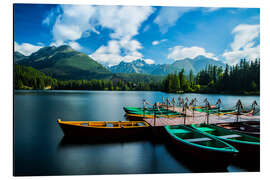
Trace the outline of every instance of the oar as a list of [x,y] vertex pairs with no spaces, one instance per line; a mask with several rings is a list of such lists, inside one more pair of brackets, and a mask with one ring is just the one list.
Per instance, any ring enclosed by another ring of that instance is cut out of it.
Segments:
[[252,109],[253,111],[252,115],[254,115],[255,111],[255,106],[258,105],[255,99],[252,104]]
[[209,112],[210,104],[207,99],[207,98],[204,100],[207,112],[207,124],[209,124]]
[[176,103],[174,98],[172,98],[173,110],[174,112],[175,108],[174,110],[175,103]]
[[221,103],[221,99],[219,98],[216,103],[216,104],[218,107],[218,115],[220,115],[220,109]]
[[243,106],[241,100],[239,99],[236,104],[237,112],[237,118],[236,122],[238,122],[239,117],[240,113],[240,108],[243,109]]
[[186,109],[188,105],[187,106],[187,102],[185,102],[183,108],[184,106],[184,126],[186,123]]
[[143,99],[143,115],[145,119],[145,109],[146,101],[147,100]]

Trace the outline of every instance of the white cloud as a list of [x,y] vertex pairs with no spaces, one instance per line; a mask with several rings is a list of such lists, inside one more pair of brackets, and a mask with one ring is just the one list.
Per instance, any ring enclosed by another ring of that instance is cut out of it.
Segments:
[[251,60],[255,60],[255,59],[260,57],[260,45],[255,45],[260,33],[260,29],[259,25],[240,24],[233,29],[232,34],[234,35],[234,39],[232,43],[231,44],[231,51],[227,50],[223,53],[223,57],[226,59],[227,63],[231,64],[233,65],[238,63],[242,58],[246,58]]
[[221,8],[215,7],[211,7],[207,8],[203,8],[203,11],[206,12],[213,12],[219,10]]
[[54,39],[54,42],[50,44],[58,46],[64,44],[73,45],[73,49],[81,49],[81,46],[75,41],[83,37],[89,36],[93,33],[101,33],[96,29],[107,28],[111,30],[110,36],[112,39],[108,42],[107,46],[105,45],[100,46],[95,52],[90,55],[91,57],[100,62],[113,65],[122,61],[131,61],[142,57],[142,54],[138,50],[143,48],[137,40],[132,39],[138,32],[141,25],[155,9],[149,6],[145,7],[139,6],[98,6],[76,5],[62,5],[58,7],[62,10],[57,17],[52,30]]
[[[84,34],[90,35],[90,32],[99,33],[96,29],[98,27],[108,28],[112,30],[111,37],[121,39],[119,38],[127,37],[131,38],[133,36],[138,34],[138,30],[142,22],[146,20],[148,17],[154,10],[152,7],[148,6],[143,7],[135,6],[107,6],[67,5],[61,5],[60,8],[63,11],[58,16],[53,27],[53,34],[55,41],[66,41],[70,40],[72,41],[80,39]],[[46,23],[50,21],[50,15],[45,18],[43,22]]]
[[72,41],[73,42],[69,42],[69,46],[71,46],[74,50],[78,50],[77,51],[82,49],[82,48],[79,43]]
[[169,49],[170,52],[168,56],[169,59],[178,60],[182,60],[186,58],[190,58],[192,59],[200,55],[210,58],[215,59],[213,60],[218,60],[213,53],[210,53],[206,52],[204,48],[195,46],[191,47],[176,46],[174,47]]
[[155,18],[154,22],[159,25],[159,26],[161,33],[165,34],[168,31],[169,27],[174,26],[177,20],[186,13],[191,11],[195,9],[196,8],[182,7],[162,7],[159,13],[159,15]]
[[148,6],[141,7],[137,6],[99,6],[98,9],[98,14],[97,18],[98,24],[102,26],[113,30],[114,32],[109,35],[113,38],[117,38],[130,37],[137,35],[142,22],[146,20],[148,17],[154,10],[152,7]]
[[144,61],[148,64],[154,64],[156,62],[154,60],[150,59],[144,59]]
[[92,58],[103,64],[105,64],[109,66],[117,65],[118,64],[122,61],[129,62],[133,61],[137,59],[140,59],[144,56],[137,50],[142,49],[142,48],[141,44],[137,41],[135,40],[124,39],[120,40],[111,40],[109,41],[107,46],[102,46],[98,48],[95,52],[89,55]]
[[18,44],[16,41],[14,44],[15,51],[17,51],[27,56],[28,56],[37,51],[41,48],[42,48],[42,46],[38,46],[27,43]]
[[152,44],[153,45],[158,45],[160,42],[156,40],[157,41],[153,41]]
[[156,40],[152,42],[152,45],[157,45],[161,43],[162,42],[168,41],[166,40],[168,39],[163,39],[159,41]]
[[234,34],[234,40],[232,44],[231,43],[231,48],[234,50],[239,50],[239,49],[252,46],[250,43],[253,43],[253,40],[257,37],[258,37],[260,32],[260,28],[259,25],[254,25],[240,24],[233,29],[232,34]]
[[80,39],[85,31],[91,29],[90,19],[94,14],[96,10],[94,7],[85,5],[61,5],[60,7],[62,11],[62,13],[58,15],[55,22],[52,30],[53,34],[54,40],[59,42],[62,41],[66,41],[70,40],[72,41]]

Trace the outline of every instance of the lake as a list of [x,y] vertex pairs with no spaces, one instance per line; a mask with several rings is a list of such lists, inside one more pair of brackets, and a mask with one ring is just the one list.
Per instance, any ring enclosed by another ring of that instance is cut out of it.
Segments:
[[[158,140],[143,140],[127,142],[123,141],[98,143],[71,143],[66,141],[60,128],[56,122],[58,117],[63,120],[112,121],[121,121],[125,120],[123,106],[138,106],[142,107],[142,100],[145,99],[152,104],[161,101],[162,97],[177,98],[179,94],[145,91],[56,91],[14,91],[14,175],[18,176],[37,175],[79,175],[102,174],[125,174],[148,173],[179,173],[202,172],[217,172],[215,171],[227,172],[258,171],[258,167],[244,167],[240,165],[232,164],[222,169],[218,169],[214,167],[204,168],[194,162],[191,164],[187,161],[176,155],[172,148],[162,141]],[[180,94],[181,97],[187,97],[190,99],[196,97],[200,103],[207,97],[211,105],[215,104],[218,98],[221,98],[224,108],[231,108],[235,105],[237,100],[240,99],[246,109],[250,109],[251,103],[255,100],[260,104],[260,96],[217,95],[219,94]]]

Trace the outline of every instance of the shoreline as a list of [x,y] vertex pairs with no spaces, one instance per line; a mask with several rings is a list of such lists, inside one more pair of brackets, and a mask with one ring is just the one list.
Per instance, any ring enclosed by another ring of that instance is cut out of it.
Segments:
[[142,92],[146,91],[153,92],[161,92],[169,94],[180,94],[178,95],[185,94],[208,94],[225,95],[229,95],[252,96],[260,96],[260,93],[256,93],[252,92],[248,93],[235,93],[219,92],[187,92],[181,93],[169,92],[148,90],[135,91],[137,90],[128,91],[118,90],[120,91],[114,90],[89,90],[81,89],[83,90],[73,89],[38,89],[34,90],[24,89],[13,89],[14,93],[16,90],[17,92],[22,91],[29,92],[34,91],[32,92],[38,91],[42,92],[59,91],[97,91],[120,92]]

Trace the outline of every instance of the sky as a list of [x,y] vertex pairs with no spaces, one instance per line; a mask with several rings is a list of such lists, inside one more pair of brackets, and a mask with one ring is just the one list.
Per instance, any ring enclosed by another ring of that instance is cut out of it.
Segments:
[[14,4],[14,45],[15,51],[18,51],[27,56],[45,46],[52,46],[69,45],[74,49],[78,51],[83,52],[95,60],[104,65],[111,66],[119,64],[121,61],[130,62],[139,59],[143,59],[150,64],[167,64],[172,63],[177,60],[182,60],[186,58],[194,58],[197,56],[202,55],[212,59],[233,65],[239,62],[242,57],[251,60],[259,59],[260,41],[260,8],[229,8],[173,7],[141,6],[106,6],[84,5],[64,5],[42,4]]

